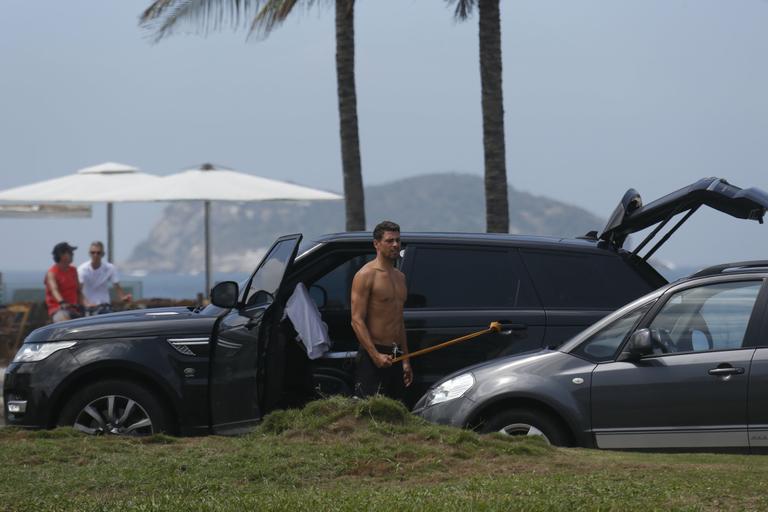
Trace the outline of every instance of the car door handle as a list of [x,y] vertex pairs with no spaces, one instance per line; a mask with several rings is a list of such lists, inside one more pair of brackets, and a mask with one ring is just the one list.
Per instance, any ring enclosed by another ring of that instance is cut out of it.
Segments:
[[744,374],[746,369],[739,367],[719,367],[717,368],[713,368],[708,371],[709,375],[717,376],[736,375]]
[[506,336],[512,335],[510,336],[517,338],[525,338],[527,335],[527,331],[528,327],[526,324],[518,323],[506,323],[502,321],[500,334]]
[[518,331],[525,330],[528,328],[527,324],[517,323],[506,323],[502,321],[501,324],[502,331]]

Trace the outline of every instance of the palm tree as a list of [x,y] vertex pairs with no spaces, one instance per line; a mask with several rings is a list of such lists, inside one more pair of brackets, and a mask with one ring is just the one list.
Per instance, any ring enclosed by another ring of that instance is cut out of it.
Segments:
[[[351,231],[366,230],[365,214],[358,125],[354,62],[354,0],[334,0],[335,6],[337,88],[340,125],[340,134],[346,217],[346,230]],[[298,4],[307,7],[322,3],[318,0],[156,0],[141,14],[140,23],[154,31],[157,41],[168,35],[181,23],[194,23],[205,32],[228,23],[236,28],[244,24],[244,20],[251,18],[250,32],[266,36],[286,19]]]
[[486,222],[488,232],[509,232],[509,214],[505,148],[502,82],[501,34],[500,25],[500,0],[446,0],[451,4],[456,3],[455,17],[463,21],[470,17],[474,9],[478,8],[479,26],[479,43],[483,125],[483,134],[485,166]]

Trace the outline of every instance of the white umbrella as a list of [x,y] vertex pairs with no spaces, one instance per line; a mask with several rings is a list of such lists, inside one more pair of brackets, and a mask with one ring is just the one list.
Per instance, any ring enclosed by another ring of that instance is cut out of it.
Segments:
[[34,204],[0,204],[0,218],[14,217],[15,218],[33,218],[54,217],[59,218],[63,217],[72,218],[90,218],[92,213],[91,205],[65,204],[44,204],[36,203]]
[[19,202],[60,203],[84,203],[107,202],[107,238],[108,260],[113,261],[114,250],[113,235],[113,202],[126,201],[120,195],[120,191],[135,188],[152,189],[160,178],[156,176],[141,172],[137,168],[122,164],[109,162],[82,169],[73,174],[5,190],[0,192],[0,201]]
[[118,197],[128,201],[202,201],[204,205],[205,286],[206,295],[210,291],[211,279],[210,235],[210,201],[246,202],[251,201],[299,200],[334,200],[343,199],[340,195],[286,182],[264,178],[250,174],[204,164],[200,168],[188,170],[160,178],[159,182],[150,189],[135,187],[121,191]]

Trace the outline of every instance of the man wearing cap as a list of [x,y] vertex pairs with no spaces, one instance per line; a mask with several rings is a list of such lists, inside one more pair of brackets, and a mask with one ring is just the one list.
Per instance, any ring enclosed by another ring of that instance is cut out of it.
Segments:
[[103,261],[104,251],[104,244],[99,241],[93,241],[89,249],[90,261],[83,262],[77,269],[79,279],[81,283],[85,307],[96,314],[112,312],[110,292],[110,285],[112,285],[121,301],[128,302],[132,298],[130,293],[125,293],[119,283],[119,278],[116,267],[108,261]]
[[65,242],[60,242],[54,246],[52,253],[55,264],[47,270],[45,281],[47,310],[53,323],[71,319],[75,309],[82,304],[82,296],[76,268],[72,264],[74,252],[77,248]]

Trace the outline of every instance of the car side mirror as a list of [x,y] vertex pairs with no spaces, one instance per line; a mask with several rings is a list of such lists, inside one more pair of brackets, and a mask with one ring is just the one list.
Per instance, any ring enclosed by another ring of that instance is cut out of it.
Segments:
[[618,360],[637,360],[646,355],[653,354],[653,334],[649,329],[645,328],[636,331],[631,335]]
[[274,296],[270,293],[264,290],[259,290],[252,295],[248,300],[246,306],[271,304],[274,300]]
[[210,298],[212,304],[219,307],[228,309],[233,308],[238,304],[239,288],[238,283],[231,281],[224,281],[219,283],[218,283],[212,288]]

